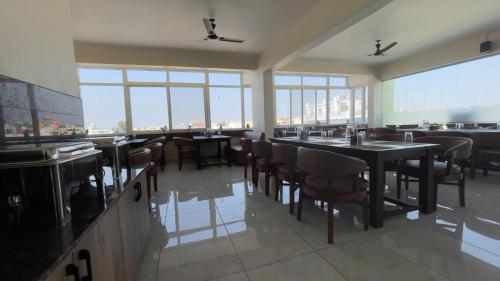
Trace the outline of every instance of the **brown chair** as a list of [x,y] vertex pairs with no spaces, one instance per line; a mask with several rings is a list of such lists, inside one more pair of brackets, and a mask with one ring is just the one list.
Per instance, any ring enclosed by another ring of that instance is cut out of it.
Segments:
[[184,157],[189,156],[193,156],[195,152],[195,148],[192,139],[180,137],[174,137],[173,140],[174,143],[177,148],[178,152],[178,167],[179,171],[182,170],[184,159]]
[[495,162],[500,162],[500,132],[479,132],[479,131],[471,134],[474,144],[471,158],[470,169],[470,178],[473,179],[475,178],[476,169],[479,167],[483,170],[483,175],[486,176],[489,169],[498,168],[491,164]]
[[395,129],[389,128],[384,127],[374,128],[373,132],[376,138],[377,137],[383,135],[392,134],[396,134],[399,132]]
[[419,125],[417,124],[405,124],[403,125],[399,125],[399,129],[415,129],[419,127]]
[[[440,136],[430,136],[422,138],[416,139],[415,142],[422,143],[440,144],[440,147],[436,154],[437,157],[434,161],[434,176],[435,200],[437,200],[437,188],[439,184],[450,185],[457,185],[459,188],[459,199],[461,207],[465,205],[465,169],[466,163],[470,156],[472,147],[472,140],[467,138]],[[397,198],[400,198],[401,190],[401,177],[405,174],[405,188],[408,189],[409,183],[417,181],[420,177],[420,160],[406,160],[397,167]],[[416,180],[410,180],[409,177],[418,179]]]
[[252,152],[245,151],[243,149],[243,140],[247,140],[251,143],[252,140],[260,141],[264,141],[265,139],[265,133],[256,132],[250,131],[244,131],[239,144],[232,144],[230,148],[231,156],[231,160],[237,164],[242,165],[248,165],[247,160],[248,156],[249,155],[247,154]]
[[272,153],[272,143],[265,141],[252,141],[252,148],[253,158],[252,163],[254,166],[252,170],[253,172],[253,182],[256,188],[258,185],[259,173],[262,172],[265,174],[265,193],[267,197],[269,194],[269,180],[274,170],[274,166],[271,161]]
[[290,213],[294,214],[294,194],[297,188],[296,182],[298,180],[295,176],[297,157],[297,153],[298,147],[293,145],[276,143],[272,143],[272,160],[275,169],[273,174],[275,178],[275,201],[278,201],[279,188],[283,183],[285,181],[289,183],[290,187],[290,204],[289,209]]
[[336,128],[338,129],[334,129],[331,136],[335,138],[341,138],[345,137],[346,131],[345,127],[344,129],[340,128]]
[[459,137],[466,138],[470,137],[470,135],[464,132],[458,131],[452,131],[440,130],[438,131],[429,131],[427,134],[427,136],[440,136],[455,137]]
[[166,147],[167,140],[166,136],[162,136],[150,140],[146,142],[146,145],[153,143],[160,143],[162,144],[161,159],[160,163],[161,171],[164,171],[164,167],[166,164],[165,145]]
[[367,165],[365,161],[343,155],[325,151],[302,148],[299,148],[297,159],[297,175],[301,176],[297,218],[300,221],[304,194],[314,199],[327,202],[328,214],[328,243],[333,244],[333,209],[335,204],[339,202],[357,203],[361,205],[363,210],[363,219],[365,231],[368,229],[368,203],[366,191],[369,183],[359,175],[366,169]]
[[[149,148],[145,147],[141,147],[130,151],[128,157],[129,166],[132,168],[141,168],[151,164],[152,159],[151,155],[151,151]],[[148,201],[151,197],[149,196],[151,188],[151,183],[149,173],[149,169],[147,172],[148,174],[147,179]]]
[[[163,148],[163,144],[159,142],[155,143],[151,143],[144,146],[152,151],[151,152],[151,163],[150,167],[147,172],[148,177],[153,177],[154,188],[156,192],[158,190],[157,175],[157,167],[161,167],[162,152]],[[148,189],[148,198],[151,198],[151,191],[149,186]]]

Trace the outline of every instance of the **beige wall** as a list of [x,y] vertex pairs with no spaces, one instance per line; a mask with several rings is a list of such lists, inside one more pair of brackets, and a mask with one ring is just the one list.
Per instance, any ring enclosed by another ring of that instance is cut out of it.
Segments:
[[300,58],[292,62],[279,69],[279,71],[304,72],[320,73],[343,74],[375,74],[375,69],[369,66],[355,64],[339,61],[323,59],[305,58]]
[[[485,41],[486,35],[484,33],[471,36],[442,45],[431,49],[399,60],[395,62],[378,67],[376,71],[376,76],[382,80],[390,79],[396,77],[405,75],[455,63],[461,62],[472,59],[491,54],[480,54],[479,50],[479,46],[481,42]],[[497,53],[499,51],[500,42],[500,30],[489,34],[489,38],[492,42]]]
[[118,64],[164,66],[195,67],[237,69],[251,69],[257,69],[258,55],[246,54],[223,52],[170,49],[146,47],[125,46],[82,42],[75,42],[75,50],[76,62],[81,63]]
[[1,74],[72,95],[78,95],[73,44],[71,30],[69,0],[2,0],[0,6],[0,70]]

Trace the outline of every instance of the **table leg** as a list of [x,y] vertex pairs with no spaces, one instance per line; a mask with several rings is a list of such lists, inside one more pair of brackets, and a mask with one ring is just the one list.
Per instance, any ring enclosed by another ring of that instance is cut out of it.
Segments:
[[221,142],[217,142],[218,150],[218,157],[220,160],[221,156]]
[[370,172],[370,177],[369,181],[370,185],[369,196],[369,213],[370,223],[373,227],[377,228],[381,228],[383,225],[383,219],[384,215],[383,211],[384,201],[385,181],[385,177],[384,162],[380,159],[375,159],[369,164]]
[[436,211],[436,194],[437,190],[435,189],[434,180],[434,154],[432,150],[427,150],[426,155],[420,158],[420,166],[419,191],[419,210],[424,213],[430,213]]
[[230,156],[231,152],[230,145],[230,141],[229,139],[226,143],[225,152],[228,167],[231,167],[232,163],[231,165],[231,154]]
[[201,170],[202,166],[201,159],[201,147],[200,143],[196,142],[195,143],[195,156],[197,163],[197,169],[200,170]]

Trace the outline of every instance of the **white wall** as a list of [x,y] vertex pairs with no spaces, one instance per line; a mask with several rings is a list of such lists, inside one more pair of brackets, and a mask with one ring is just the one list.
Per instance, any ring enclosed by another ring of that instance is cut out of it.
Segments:
[[375,74],[375,69],[372,67],[358,64],[354,64],[346,62],[325,59],[305,58],[300,58],[295,60],[279,69],[279,71],[302,72],[322,73],[339,74],[362,74],[360,75],[369,74]]
[[7,76],[18,79],[68,94],[77,96],[78,92],[70,18],[69,0],[2,0],[0,6],[0,73]]

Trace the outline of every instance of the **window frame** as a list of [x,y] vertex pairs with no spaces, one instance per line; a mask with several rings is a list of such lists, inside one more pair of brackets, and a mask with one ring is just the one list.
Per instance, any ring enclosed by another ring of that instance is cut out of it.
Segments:
[[[165,132],[162,130],[134,130],[133,126],[130,93],[130,87],[165,87],[167,98],[167,112],[168,126],[165,131],[171,132],[188,131],[190,129],[172,129],[172,112],[170,87],[203,87],[205,127],[191,129],[191,131],[197,131],[210,129],[211,119],[209,87],[228,88],[240,88],[241,127],[231,129],[246,129],[245,118],[244,89],[248,88],[252,89],[251,85],[243,83],[244,70],[231,70],[207,68],[178,67],[162,66],[126,65],[92,64],[94,63],[78,63],[76,68],[79,90],[81,86],[118,86],[123,87],[125,110],[126,134],[155,134]],[[107,69],[120,70],[122,74],[122,83],[80,82],[79,69]],[[162,71],[166,71],[166,82],[145,82],[129,81],[127,77],[127,70]],[[205,79],[205,83],[198,83],[170,82],[170,71],[181,72],[199,72],[204,73]],[[231,85],[209,84],[209,73],[217,73],[240,74],[240,81],[239,85]]]

